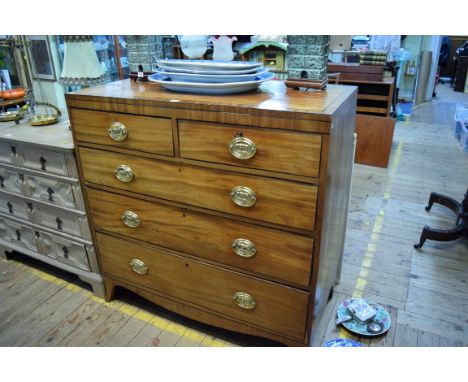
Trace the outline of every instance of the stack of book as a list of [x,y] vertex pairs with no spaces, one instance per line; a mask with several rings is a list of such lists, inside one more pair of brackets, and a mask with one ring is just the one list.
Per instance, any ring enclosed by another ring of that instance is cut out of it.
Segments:
[[369,65],[384,66],[386,62],[387,58],[387,52],[385,51],[361,51],[360,54],[360,62],[358,62],[362,65]]

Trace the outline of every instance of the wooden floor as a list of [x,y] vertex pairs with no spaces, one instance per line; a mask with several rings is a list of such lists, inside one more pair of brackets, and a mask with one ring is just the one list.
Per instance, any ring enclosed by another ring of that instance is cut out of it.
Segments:
[[[356,339],[367,346],[468,346],[468,240],[461,240],[450,243],[426,242],[421,252],[413,249],[423,226],[448,227],[454,224],[454,218],[449,210],[435,206],[429,214],[424,210],[430,191],[437,191],[461,200],[468,186],[468,153],[463,153],[452,133],[455,102],[464,102],[468,108],[468,96],[463,97],[459,93],[451,100],[452,91],[446,87],[438,90],[438,100],[418,107],[410,120],[397,123],[389,168],[383,169],[361,165],[355,166],[347,235],[341,279],[321,321],[317,323],[313,346],[322,346],[327,340],[341,337]],[[86,286],[73,276],[21,255],[15,255],[10,261],[0,260],[0,346],[277,346],[275,342],[232,333],[194,322],[161,309],[126,291],[121,291],[114,302],[108,303],[93,296]],[[333,324],[338,304],[351,296],[366,297],[384,305],[390,311],[393,323],[389,332],[382,337],[371,339],[356,338]]]

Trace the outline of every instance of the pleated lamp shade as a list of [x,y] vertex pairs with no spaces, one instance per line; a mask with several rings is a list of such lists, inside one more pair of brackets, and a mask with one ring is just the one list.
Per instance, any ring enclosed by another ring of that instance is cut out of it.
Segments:
[[63,68],[59,80],[63,85],[87,85],[100,83],[106,81],[107,77],[98,59],[97,54],[94,48],[91,35],[69,35],[64,37],[64,59]]

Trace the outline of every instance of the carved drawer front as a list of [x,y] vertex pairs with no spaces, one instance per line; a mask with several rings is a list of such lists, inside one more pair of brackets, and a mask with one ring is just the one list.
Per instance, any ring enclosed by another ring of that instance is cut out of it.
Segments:
[[41,253],[49,257],[57,260],[61,262],[90,272],[90,267],[86,247],[84,244],[71,241],[52,234],[45,233],[41,231],[38,235],[38,244]]
[[71,109],[71,114],[76,141],[80,141],[125,148],[146,152],[171,156],[174,155],[172,128],[172,123],[170,118],[159,118],[142,116],[75,109]]
[[261,274],[265,276],[287,281],[305,286],[309,285],[313,245],[313,238],[223,218],[187,210],[89,188],[87,192],[91,214],[96,229],[104,230],[151,243],[164,247]]
[[17,171],[4,168],[0,167],[0,190],[2,190],[18,194],[21,194],[22,186],[22,176]]
[[69,156],[65,153],[53,151],[40,147],[25,145],[18,145],[18,164],[23,167],[55,174],[66,176],[76,176],[76,172],[70,162]]
[[108,186],[209,209],[307,230],[314,230],[318,186],[301,183],[202,168],[194,166],[171,163],[92,149],[80,148],[80,155],[85,181]]
[[79,184],[72,184],[60,181],[54,179],[50,179],[38,176],[25,174],[24,177],[23,190],[24,194],[32,198],[53,204],[62,207],[84,210],[84,205]]
[[37,251],[38,249],[36,241],[36,237],[35,233],[33,229],[23,224],[11,221],[0,216],[0,238],[10,242],[19,246],[26,249]]
[[17,164],[16,155],[16,147],[7,142],[1,141],[0,142],[0,162],[16,165]]
[[0,212],[19,218],[28,220],[29,217],[27,211],[29,203],[23,199],[14,195],[4,193],[0,192]]
[[85,214],[67,210],[44,204],[36,203],[29,203],[28,215],[30,220],[35,223],[41,225],[72,235],[82,237],[86,239],[90,239],[90,235],[88,223]]
[[282,131],[267,129],[198,122],[194,121],[179,121],[178,125],[179,129],[180,156],[186,158],[252,168],[291,174],[318,177],[319,173],[322,135]]
[[179,256],[137,245],[105,235],[96,233],[102,261],[103,272],[125,280],[131,283],[152,289],[164,295],[188,302],[243,322],[277,332],[298,339],[304,339],[309,294],[299,290],[230,271]]

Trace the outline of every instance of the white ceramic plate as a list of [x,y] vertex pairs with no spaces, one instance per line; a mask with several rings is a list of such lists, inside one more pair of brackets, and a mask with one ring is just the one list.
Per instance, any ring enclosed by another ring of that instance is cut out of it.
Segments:
[[263,74],[253,81],[222,83],[207,83],[181,82],[173,81],[168,77],[160,73],[156,73],[149,76],[148,80],[159,84],[166,89],[178,92],[183,92],[199,94],[218,95],[240,93],[250,91],[256,89],[263,82],[270,80],[275,77],[273,73],[268,72]]
[[157,60],[156,64],[161,67],[179,68],[201,70],[233,70],[231,71],[254,69],[260,68],[263,64],[258,62],[238,61],[227,61],[205,60],[190,60],[167,59],[163,60]]
[[157,73],[164,75],[170,78],[172,81],[206,83],[224,83],[241,82],[254,81],[268,72],[268,68],[263,68],[262,70],[255,73],[247,74],[235,74],[231,73],[227,75],[207,74],[201,74],[183,73],[173,72],[166,70],[156,70],[156,74]]
[[[194,69],[190,69],[175,67],[161,63],[154,67],[153,71],[159,71],[163,70],[172,72],[192,74],[219,75],[229,75],[233,74],[234,70],[213,70],[199,69],[201,70]],[[264,69],[261,65],[261,67],[243,70],[236,70],[235,73],[236,75],[258,73]]]

